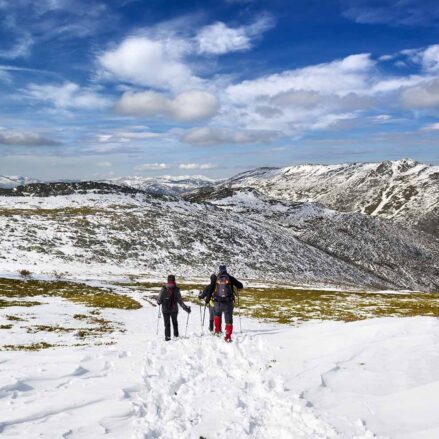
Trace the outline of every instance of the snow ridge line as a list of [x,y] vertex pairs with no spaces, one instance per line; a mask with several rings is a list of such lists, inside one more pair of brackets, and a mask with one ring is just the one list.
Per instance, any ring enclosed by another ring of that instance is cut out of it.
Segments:
[[136,439],[155,438],[197,438],[201,437],[218,438],[271,438],[283,439],[298,438],[335,438],[338,434],[330,425],[318,418],[299,396],[293,395],[286,389],[282,381],[271,372],[263,344],[252,336],[246,335],[238,337],[232,345],[226,344],[221,339],[192,335],[190,339],[182,339],[166,343],[159,341],[148,341],[143,369],[143,389],[135,395],[132,402],[136,416],[133,435]]

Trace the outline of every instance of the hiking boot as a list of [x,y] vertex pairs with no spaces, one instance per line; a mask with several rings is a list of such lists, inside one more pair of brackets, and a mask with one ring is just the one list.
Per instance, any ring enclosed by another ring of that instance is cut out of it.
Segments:
[[171,337],[165,337],[165,341],[170,341],[171,339]]
[[232,341],[231,337],[233,330],[233,325],[231,324],[226,324],[226,329],[225,327],[226,334],[224,338],[224,339],[226,342],[230,342]]

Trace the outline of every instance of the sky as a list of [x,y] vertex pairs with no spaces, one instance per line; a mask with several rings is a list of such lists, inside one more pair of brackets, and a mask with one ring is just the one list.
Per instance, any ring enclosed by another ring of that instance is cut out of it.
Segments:
[[436,0],[147,0],[0,0],[0,175],[23,175],[46,180],[67,179],[100,179],[124,176],[197,175],[221,179],[259,166],[285,166],[302,163],[336,163],[392,160],[408,157],[428,163],[439,164],[439,5]]

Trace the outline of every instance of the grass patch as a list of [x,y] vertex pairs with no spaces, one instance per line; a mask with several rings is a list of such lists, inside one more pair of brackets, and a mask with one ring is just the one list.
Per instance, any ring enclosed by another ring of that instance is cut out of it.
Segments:
[[17,216],[23,216],[27,217],[32,216],[37,216],[53,218],[71,216],[84,216],[95,215],[99,213],[104,213],[107,211],[105,209],[101,209],[86,207],[80,207],[76,208],[65,208],[43,209],[40,208],[36,209],[19,209],[15,208],[7,209],[0,209],[0,216],[8,217]]
[[431,293],[410,293],[406,294],[390,293],[344,292],[306,290],[277,289],[246,289],[241,293],[240,304],[242,314],[261,319],[265,319],[281,323],[293,323],[297,321],[320,320],[354,321],[378,317],[399,317],[430,316],[439,317],[439,295]]
[[[42,296],[59,297],[91,307],[100,308],[112,308],[129,310],[133,310],[141,308],[141,304],[128,296],[117,294],[108,289],[93,287],[87,285],[62,281],[53,281],[53,282],[34,280],[26,280],[8,279],[0,278],[0,296],[12,298]],[[21,305],[14,306],[32,306],[23,301]]]
[[2,324],[1,326],[0,324],[0,329],[12,329],[13,325],[11,324]]
[[7,320],[11,321],[15,321],[20,322],[26,321],[26,320],[17,316],[11,315],[7,315],[5,316]]
[[[439,317],[439,293],[409,293],[405,294],[349,291],[341,292],[326,290],[316,290],[281,288],[247,288],[241,292],[239,308],[236,301],[235,312],[258,319],[287,324],[293,324],[301,321],[320,320],[354,321],[378,317],[399,317],[430,316]],[[131,282],[121,285],[131,287],[143,292],[147,301],[153,300],[158,295],[157,288],[163,284],[150,282]],[[184,300],[199,305],[200,301],[196,298],[196,294],[203,289],[204,285],[194,284],[179,284]]]
[[58,346],[61,346],[59,345],[55,345],[43,342],[39,342],[41,343],[35,343],[28,345],[4,345],[0,347],[0,350],[7,351],[38,351]]
[[[34,306],[41,305],[41,302],[34,301],[30,301],[10,300],[5,300],[0,298],[0,308],[15,307],[19,306],[20,307],[30,307]],[[2,294],[1,291],[0,294]]]
[[35,326],[28,327],[27,332],[30,333],[46,332],[61,333],[65,333],[72,332],[76,331],[76,328],[67,328],[56,325],[33,325]]

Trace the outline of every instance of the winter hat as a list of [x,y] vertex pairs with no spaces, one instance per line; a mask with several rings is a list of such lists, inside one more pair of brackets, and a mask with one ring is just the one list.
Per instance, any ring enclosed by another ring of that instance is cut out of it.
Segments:
[[225,273],[227,270],[226,265],[219,265],[219,273]]
[[167,277],[168,282],[175,282],[175,275],[170,275],[172,274],[168,275],[168,279]]

